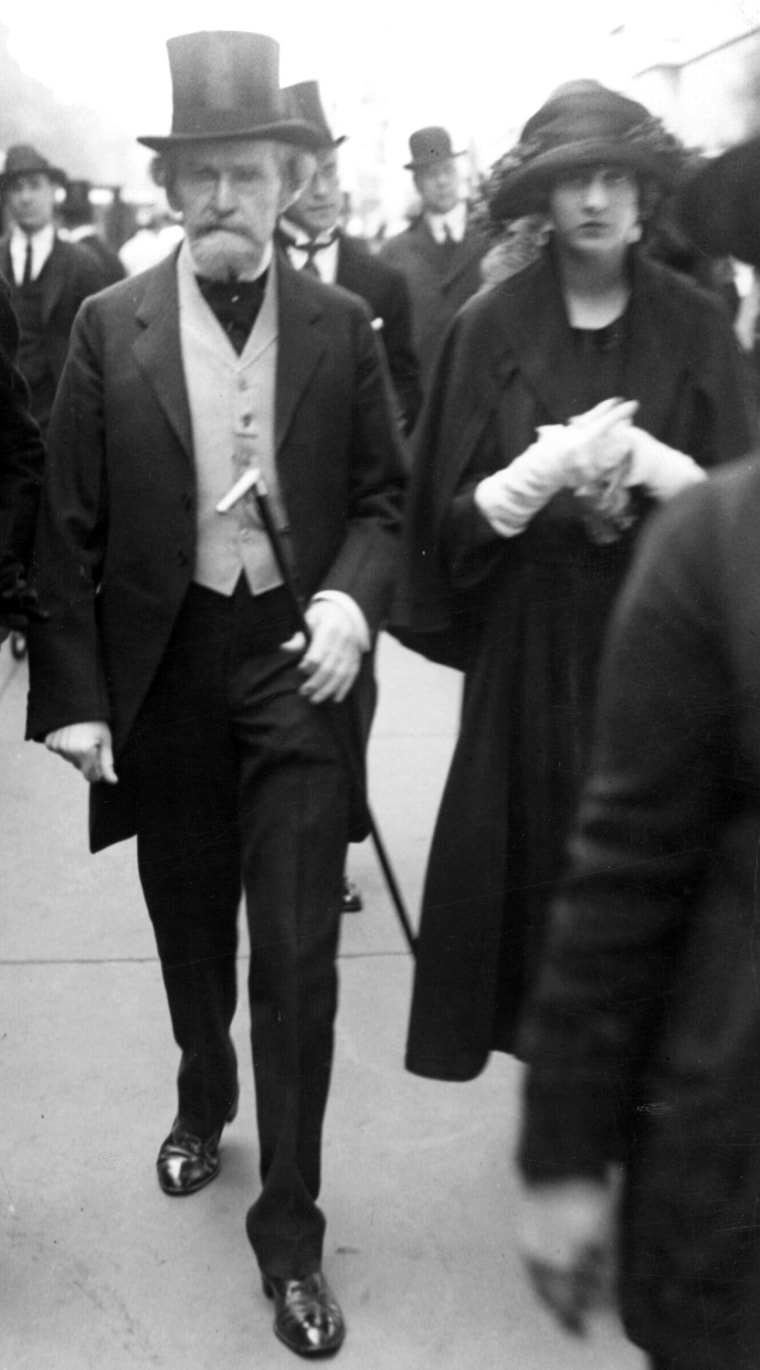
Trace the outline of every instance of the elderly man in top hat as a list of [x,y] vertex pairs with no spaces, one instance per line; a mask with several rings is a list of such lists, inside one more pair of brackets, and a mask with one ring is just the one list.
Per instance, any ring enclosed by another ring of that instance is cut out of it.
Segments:
[[421,212],[406,230],[389,240],[381,251],[381,259],[404,272],[409,286],[412,302],[415,347],[422,369],[423,385],[427,386],[442,337],[451,319],[482,283],[479,263],[489,247],[485,235],[469,224],[467,204],[463,196],[457,160],[464,153],[454,151],[447,129],[433,126],[414,131],[409,139],[411,159],[406,168],[412,171],[415,186],[421,200]]
[[[306,184],[320,139],[308,123],[284,117],[278,84],[278,44],[260,34],[213,32],[174,37],[168,44],[174,94],[172,133],[139,140],[158,153],[157,173],[184,222],[186,240],[172,258],[87,302],[77,322],[54,416],[38,550],[41,593],[50,594],[50,623],[32,638],[29,734],[74,764],[91,784],[91,844],[94,850],[136,832],[140,876],[158,947],[180,1063],[176,1117],[157,1157],[158,1183],[168,1196],[189,1196],[217,1176],[221,1132],[237,1113],[238,1071],[229,1031],[236,1005],[237,910],[245,893],[251,950],[248,983],[262,1190],[247,1213],[247,1232],[275,1310],[275,1333],[297,1354],[334,1352],[345,1335],[341,1311],[321,1271],[325,1218],[318,1204],[322,1129],[331,1069],[342,873],[350,822],[361,799],[346,757],[362,767],[357,709],[374,633],[386,612],[395,561],[403,459],[378,342],[361,302],[289,267],[272,249],[276,221]],[[298,632],[293,600],[250,494],[222,515],[219,502],[253,468],[264,476],[290,572],[311,628],[308,646]]]
[[320,146],[316,155],[317,165],[307,185],[280,222],[279,240],[295,268],[310,270],[327,283],[340,285],[363,298],[373,312],[373,323],[383,343],[403,429],[408,435],[414,425],[422,400],[419,378],[419,365],[412,344],[410,295],[403,273],[372,256],[362,244],[343,233],[340,222],[343,197],[340,182],[337,150],[345,140],[345,135],[334,138],[325,115],[317,81],[307,81],[285,88],[282,94],[292,115],[310,123],[320,134]]
[[20,327],[19,366],[30,388],[32,411],[42,431],[46,435],[56,389],[63,368],[74,318],[83,300],[108,284],[105,271],[96,259],[82,247],[62,240],[55,228],[57,195],[66,182],[65,174],[30,145],[16,145],[9,148],[0,182],[0,192],[11,221],[10,233],[0,241],[0,272],[9,283],[12,303]]

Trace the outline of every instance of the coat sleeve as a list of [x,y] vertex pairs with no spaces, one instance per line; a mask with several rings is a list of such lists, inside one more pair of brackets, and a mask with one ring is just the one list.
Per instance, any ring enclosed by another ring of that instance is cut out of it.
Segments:
[[346,533],[338,553],[319,588],[344,591],[360,606],[371,632],[376,632],[388,615],[398,559],[399,531],[405,483],[404,454],[393,411],[384,361],[364,304],[357,305],[354,315],[353,348],[354,354],[350,450],[349,454]]
[[101,656],[97,616],[97,601],[107,536],[106,495],[104,466],[103,395],[101,356],[97,312],[93,303],[83,305],[72,332],[71,347],[54,405],[35,554],[40,597],[50,616],[49,622],[30,633],[30,685],[27,736],[40,739],[57,727],[77,722],[110,719],[110,707]]
[[667,507],[650,523],[614,619],[602,676],[594,758],[570,849],[569,872],[554,907],[543,971],[522,1033],[521,1054],[529,1061],[519,1163],[529,1182],[602,1174],[608,1162],[623,1159],[634,1130],[637,1095],[643,1068],[673,988],[672,971],[726,815],[736,811],[741,784],[732,747],[732,709],[737,705],[723,640],[720,593],[720,544],[711,485],[705,482]]
[[[0,288],[0,592],[11,594],[27,576],[33,543],[42,477],[44,450],[38,428],[30,413],[28,389],[16,365],[18,327],[5,288]],[[22,605],[11,604],[14,611]]]

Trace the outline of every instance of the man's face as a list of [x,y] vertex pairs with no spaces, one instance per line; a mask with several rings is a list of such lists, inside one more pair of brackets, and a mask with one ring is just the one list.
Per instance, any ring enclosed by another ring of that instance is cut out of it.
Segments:
[[432,213],[448,213],[460,200],[460,189],[459,174],[454,158],[446,158],[429,167],[418,169],[413,177],[422,202],[423,210]]
[[45,173],[31,172],[12,177],[7,188],[7,202],[10,213],[16,224],[27,234],[35,233],[53,222],[56,196],[56,185]]
[[316,167],[303,192],[288,210],[288,217],[313,238],[324,232],[328,232],[337,224],[340,214],[342,197],[339,180],[336,148],[326,147],[316,154]]
[[287,206],[292,193],[285,183],[279,147],[275,143],[248,139],[232,139],[217,142],[199,143],[180,150],[174,176],[166,191],[172,208],[181,214],[195,265],[202,275],[218,280],[231,280],[253,276],[259,270],[265,248],[272,236],[277,219]]

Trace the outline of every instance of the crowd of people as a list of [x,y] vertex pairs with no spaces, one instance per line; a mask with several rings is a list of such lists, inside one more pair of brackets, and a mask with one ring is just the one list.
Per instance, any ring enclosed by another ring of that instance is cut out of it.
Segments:
[[[367,835],[365,759],[375,702],[374,649],[380,630],[464,674],[461,724],[429,855],[416,956],[406,1066],[435,1080],[470,1080],[496,1049],[527,1063],[519,1162],[523,1183],[522,1252],[536,1290],[567,1328],[579,1331],[595,1301],[615,1281],[626,1329],[657,1370],[755,1370],[760,1354],[756,1225],[760,1151],[755,1115],[760,1035],[755,979],[757,826],[760,795],[757,508],[760,498],[754,399],[719,265],[732,257],[760,267],[759,142],[698,165],[641,103],[587,79],[560,86],[527,121],[519,142],[497,162],[476,206],[465,202],[459,153],[443,126],[413,131],[408,162],[421,213],[375,254],[343,230],[339,148],[315,80],[280,88],[278,44],[263,35],[212,31],[168,40],[174,108],[170,133],[141,137],[183,237],[126,282],[69,186],[65,239],[56,223],[65,174],[32,146],[9,148],[0,186],[10,227],[0,255],[0,630],[29,637],[29,736],[75,766],[89,784],[92,851],[132,836],[179,1054],[176,1113],[155,1162],[163,1194],[187,1198],[218,1176],[222,1133],[237,1111],[240,1075],[232,1042],[239,904],[244,895],[250,942],[248,992],[261,1184],[244,1221],[281,1342],[303,1357],[333,1354],[345,1338],[345,1317],[322,1269],[326,1218],[319,1204],[322,1131],[332,1066],[340,915],[362,903],[345,870],[348,844]],[[689,249],[668,265],[663,242]]]

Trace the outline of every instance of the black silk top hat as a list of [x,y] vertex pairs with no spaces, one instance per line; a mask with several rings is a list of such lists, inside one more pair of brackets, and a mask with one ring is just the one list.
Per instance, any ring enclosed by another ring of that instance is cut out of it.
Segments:
[[313,152],[320,145],[315,130],[302,120],[287,117],[279,88],[279,44],[268,36],[238,31],[209,31],[176,36],[167,42],[173,94],[173,118],[169,136],[141,136],[138,142],[158,152],[192,143],[241,138],[281,141]]
[[546,194],[560,177],[582,167],[609,164],[656,181],[666,182],[673,174],[681,145],[642,104],[590,80],[578,80],[559,87],[524,126],[519,143],[502,157],[493,167],[488,192],[491,217],[499,222],[546,210]]
[[731,256],[760,268],[760,135],[749,140],[702,164],[686,181],[676,200],[676,214],[680,225],[691,241],[702,251],[713,256]]
[[62,186],[66,184],[66,175],[61,169],[54,166],[31,145],[12,145],[7,152],[5,164],[0,180],[0,189],[7,188],[8,184],[14,177],[29,174],[44,174],[52,182]]
[[409,142],[411,160],[405,164],[405,168],[413,171],[433,167],[444,161],[463,155],[463,152],[454,152],[448,131],[444,127],[432,126],[417,130],[410,135]]
[[282,89],[282,96],[286,113],[291,117],[307,123],[313,127],[319,135],[321,148],[338,147],[346,140],[346,134],[335,139],[329,126],[322,104],[318,81],[304,81]]

